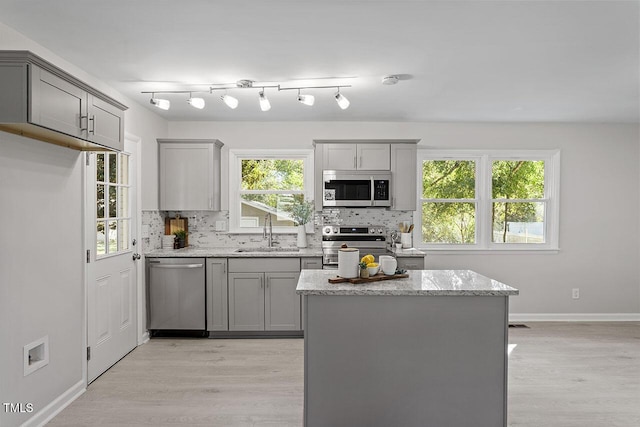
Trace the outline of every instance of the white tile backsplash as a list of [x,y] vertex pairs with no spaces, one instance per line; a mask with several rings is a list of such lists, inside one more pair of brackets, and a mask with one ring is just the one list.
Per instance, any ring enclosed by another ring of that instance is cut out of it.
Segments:
[[[213,247],[256,246],[266,244],[261,234],[242,234],[228,233],[226,229],[229,223],[229,211],[212,212],[208,211],[184,211],[180,212],[150,211],[142,211],[142,226],[148,226],[149,232],[149,238],[143,238],[146,249],[151,250],[161,248],[161,237],[164,233],[164,217],[175,217],[177,213],[184,218],[188,218],[189,232],[189,244],[201,247]],[[314,235],[308,235],[308,247],[321,247],[321,227],[328,224],[333,225],[381,225],[387,227],[387,238],[391,230],[397,230],[399,222],[413,222],[413,211],[394,211],[381,208],[334,208],[323,210],[316,218],[314,222]],[[278,242],[280,246],[296,246],[296,233],[289,234],[276,234],[273,239]]]

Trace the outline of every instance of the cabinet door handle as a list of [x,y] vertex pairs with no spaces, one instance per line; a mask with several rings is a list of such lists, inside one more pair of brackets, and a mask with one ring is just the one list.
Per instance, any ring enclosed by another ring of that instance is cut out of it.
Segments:
[[[88,131],[88,116],[80,115],[80,131]],[[87,119],[87,127],[83,127],[82,124],[83,119]]]
[[90,132],[93,136],[95,133],[95,115],[91,115],[90,119],[88,120],[92,122],[92,127],[89,131],[89,134]]
[[362,154],[359,158],[359,167],[362,167]]

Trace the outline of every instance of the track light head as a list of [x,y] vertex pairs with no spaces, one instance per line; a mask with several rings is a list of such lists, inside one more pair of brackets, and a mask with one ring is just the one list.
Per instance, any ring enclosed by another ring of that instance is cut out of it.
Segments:
[[165,110],[169,110],[170,108],[170,101],[165,99],[155,98],[153,93],[152,96],[150,100],[150,104],[155,106],[160,109]]
[[312,95],[308,95],[300,94],[300,90],[298,90],[298,101],[304,105],[309,106],[313,106],[315,101],[315,97]]
[[339,92],[339,88],[338,87],[338,91],[335,95],[335,98],[337,103],[342,110],[343,108],[343,110],[348,108],[350,104],[350,101],[344,96]]
[[237,108],[239,101],[235,98],[229,95],[225,94],[226,95],[221,96],[222,101],[230,108],[233,109]]
[[195,97],[191,97],[186,101],[193,107],[199,109],[203,109],[205,106],[205,101],[203,98]]
[[264,93],[264,88],[259,94],[259,101],[260,107],[262,111],[268,111],[271,109],[271,105],[269,101],[266,97]]

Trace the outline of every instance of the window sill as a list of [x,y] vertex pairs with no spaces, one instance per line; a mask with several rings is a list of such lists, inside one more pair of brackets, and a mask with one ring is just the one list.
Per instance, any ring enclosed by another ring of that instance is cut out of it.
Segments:
[[548,249],[550,248],[538,249],[527,248],[519,249],[456,249],[446,248],[439,249],[419,247],[418,249],[424,252],[428,255],[504,255],[535,255],[558,254],[561,249]]

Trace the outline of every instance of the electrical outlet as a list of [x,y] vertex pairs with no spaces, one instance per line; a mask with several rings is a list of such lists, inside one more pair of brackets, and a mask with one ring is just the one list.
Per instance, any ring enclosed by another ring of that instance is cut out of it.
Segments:
[[572,291],[572,298],[575,299],[579,299],[580,297],[579,288],[573,288]]

